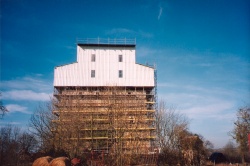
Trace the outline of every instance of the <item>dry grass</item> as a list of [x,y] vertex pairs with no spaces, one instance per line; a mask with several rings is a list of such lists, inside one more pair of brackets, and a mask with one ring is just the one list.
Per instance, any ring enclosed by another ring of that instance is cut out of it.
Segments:
[[234,164],[222,163],[217,164],[213,165],[215,164],[211,162],[207,162],[206,166],[248,166],[249,164],[250,163],[243,165],[245,164],[237,164],[239,163]]
[[53,159],[49,156],[44,156],[46,157],[41,157],[37,159],[33,162],[32,166],[49,166],[49,162]]
[[70,160],[66,157],[59,157],[54,159],[50,162],[49,166],[71,166]]

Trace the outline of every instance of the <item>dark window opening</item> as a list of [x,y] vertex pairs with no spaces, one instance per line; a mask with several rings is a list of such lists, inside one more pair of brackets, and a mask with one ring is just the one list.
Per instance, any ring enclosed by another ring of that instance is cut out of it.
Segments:
[[91,78],[94,78],[95,76],[95,70],[91,70]]
[[122,55],[119,55],[119,62],[122,62],[123,60],[123,59]]
[[119,70],[119,78],[122,78],[123,76],[123,71],[121,70]]
[[95,62],[96,56],[95,58],[95,54],[92,54],[91,57],[91,62]]

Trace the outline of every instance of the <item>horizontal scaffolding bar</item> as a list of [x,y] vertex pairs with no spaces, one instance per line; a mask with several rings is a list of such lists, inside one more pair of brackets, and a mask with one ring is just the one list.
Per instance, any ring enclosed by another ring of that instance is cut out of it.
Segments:
[[84,39],[78,38],[77,40],[77,44],[98,44],[103,45],[101,44],[110,45],[136,45],[136,39],[119,38],[118,39],[114,38],[115,39],[105,38],[82,38]]

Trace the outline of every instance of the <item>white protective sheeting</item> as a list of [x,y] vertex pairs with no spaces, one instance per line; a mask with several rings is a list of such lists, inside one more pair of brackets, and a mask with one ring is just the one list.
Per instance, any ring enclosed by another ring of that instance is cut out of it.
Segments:
[[[110,45],[110,46],[81,46],[77,45],[77,62],[72,64],[56,67],[54,71],[54,86],[125,86],[148,87],[154,87],[154,70],[153,68],[138,64],[136,64],[135,59],[135,47],[127,47],[129,46],[119,47]],[[93,79],[91,76],[91,70],[95,70],[95,76]],[[91,56],[95,54],[95,62],[91,62]],[[122,70],[122,78],[119,78],[119,70]],[[119,62],[119,55],[122,55],[122,62]]]

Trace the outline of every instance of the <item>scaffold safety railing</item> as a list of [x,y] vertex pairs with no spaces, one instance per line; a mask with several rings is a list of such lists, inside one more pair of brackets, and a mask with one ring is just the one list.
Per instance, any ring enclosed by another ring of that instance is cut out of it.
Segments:
[[77,38],[77,44],[100,44],[121,45],[136,45],[136,41],[135,37],[134,39],[122,38],[117,38],[111,39],[113,38],[82,38],[84,39]]

